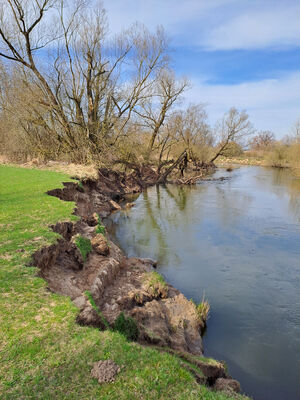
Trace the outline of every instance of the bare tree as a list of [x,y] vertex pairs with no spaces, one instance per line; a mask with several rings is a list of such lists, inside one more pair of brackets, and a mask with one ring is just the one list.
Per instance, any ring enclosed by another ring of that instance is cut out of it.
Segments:
[[249,143],[251,148],[255,150],[271,148],[270,147],[274,144],[275,140],[275,136],[273,132],[269,131],[260,131],[256,136],[251,139]]
[[132,71],[125,71],[125,75],[129,75],[129,80],[119,88],[116,93],[112,98],[113,102],[117,109],[118,117],[121,121],[116,132],[114,143],[124,134],[124,129],[132,116],[133,112],[148,100],[153,98],[153,87],[156,82],[156,77],[168,66],[167,43],[164,31],[160,26],[153,35],[141,24],[135,24],[128,32],[133,46],[129,56],[133,62],[131,67]]
[[[141,120],[141,124],[149,130],[150,136],[146,154],[146,161],[148,161],[151,153],[158,138],[173,106],[178,100],[183,93],[189,86],[189,82],[185,79],[177,81],[173,72],[164,69],[160,71],[155,81],[153,86],[152,86],[138,108],[133,111],[136,113]],[[168,135],[164,135],[163,139],[157,143],[159,147],[165,144],[164,142]]]
[[235,108],[231,108],[217,124],[216,127],[216,132],[220,138],[216,153],[210,161],[212,164],[218,157],[223,155],[230,142],[239,142],[246,137],[254,133],[254,130],[249,118],[248,114],[244,111],[239,111]]
[[298,119],[294,124],[291,130],[292,134],[292,138],[291,136],[292,141],[299,143],[300,141],[300,119]]
[[[94,154],[102,150],[104,145],[108,147],[115,144],[118,139],[127,134],[126,126],[131,119],[133,112],[149,94],[156,78],[167,65],[167,42],[163,31],[160,27],[153,34],[140,24],[108,41],[106,16],[101,1],[91,8],[85,0],[70,2],[63,0],[0,0],[0,56],[8,62],[21,66],[20,72],[26,81],[28,90],[35,93],[35,102],[31,108],[31,115],[36,114],[36,118],[31,118],[31,124],[38,123],[39,128],[47,129],[64,152],[77,152],[79,147],[90,148]],[[45,48],[50,44],[48,51],[51,57],[47,61]]]
[[180,110],[175,112],[173,116],[173,127],[179,142],[181,141],[187,149],[189,159],[195,163],[199,162],[199,151],[207,147],[212,146],[214,139],[211,130],[207,121],[207,115],[204,104],[190,104],[186,110]]

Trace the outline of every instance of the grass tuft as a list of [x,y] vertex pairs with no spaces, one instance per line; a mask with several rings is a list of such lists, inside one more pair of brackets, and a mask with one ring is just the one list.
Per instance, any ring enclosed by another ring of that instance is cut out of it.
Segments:
[[101,234],[105,236],[106,236],[106,229],[104,225],[102,224],[100,216],[98,214],[98,224],[95,231],[97,234]]
[[102,322],[108,331],[109,330],[111,329],[109,324],[105,317],[103,315],[101,311],[97,305],[96,304],[92,295],[89,291],[86,291],[85,294],[90,302],[92,306],[97,313],[101,319]]
[[92,247],[90,239],[86,238],[82,236],[78,236],[75,241],[75,243],[81,254],[84,261],[85,262],[89,253],[92,251]]
[[78,187],[82,190],[84,190],[84,187],[82,181],[79,181],[78,183]]
[[204,325],[209,317],[210,307],[209,301],[205,299],[205,294],[203,294],[202,300],[198,305],[191,299],[190,301],[194,304],[199,321],[204,323]]
[[163,277],[158,273],[154,271],[155,272],[150,272],[145,274],[144,278],[144,282],[147,292],[150,294],[154,297],[159,297],[164,298],[166,297],[168,292],[168,288],[166,283]]

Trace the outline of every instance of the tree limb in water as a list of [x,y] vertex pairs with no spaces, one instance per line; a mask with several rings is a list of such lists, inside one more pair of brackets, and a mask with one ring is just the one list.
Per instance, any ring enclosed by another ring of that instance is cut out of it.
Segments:
[[159,177],[157,183],[165,183],[168,176],[180,163],[183,159],[187,153],[187,149],[185,149],[174,163]]

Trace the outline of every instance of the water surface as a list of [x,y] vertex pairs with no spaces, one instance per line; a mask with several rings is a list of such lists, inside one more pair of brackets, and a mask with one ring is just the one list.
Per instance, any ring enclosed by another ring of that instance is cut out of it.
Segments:
[[114,214],[109,218],[110,231],[129,256],[150,257],[159,261],[158,270],[169,282],[183,292],[185,296],[199,302],[204,292],[211,305],[211,312],[204,340],[205,354],[227,362],[231,374],[241,382],[243,390],[257,400],[285,400],[300,399],[300,180],[293,177],[288,171],[258,167],[240,167],[230,173],[220,170],[215,176],[228,176],[228,180],[204,183],[191,187],[169,185],[150,188],[139,196],[133,209]]

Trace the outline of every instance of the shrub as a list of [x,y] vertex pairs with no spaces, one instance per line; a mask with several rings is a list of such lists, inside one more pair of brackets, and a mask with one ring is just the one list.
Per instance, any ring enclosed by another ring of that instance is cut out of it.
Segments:
[[84,262],[86,261],[88,254],[92,251],[92,247],[90,239],[80,236],[79,235],[76,239],[75,243],[81,254]]
[[275,146],[274,146],[272,151],[268,153],[267,160],[271,167],[282,167],[286,166],[288,162],[287,157],[288,159],[287,154],[288,146],[279,143]]
[[137,326],[133,318],[129,317],[126,317],[124,313],[122,311],[115,321],[114,326],[114,330],[117,331],[122,334],[130,341],[135,341],[137,340],[139,335],[139,331]]
[[243,150],[241,146],[238,143],[234,142],[230,142],[230,144],[229,142],[224,150],[223,149],[222,155],[225,157],[237,157],[242,155],[243,154]]

